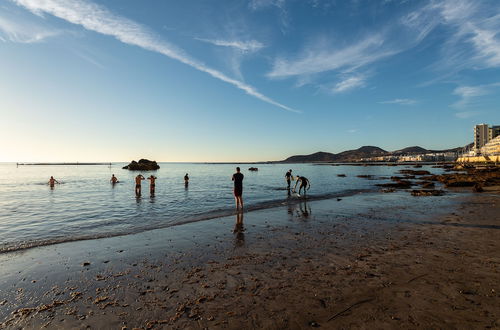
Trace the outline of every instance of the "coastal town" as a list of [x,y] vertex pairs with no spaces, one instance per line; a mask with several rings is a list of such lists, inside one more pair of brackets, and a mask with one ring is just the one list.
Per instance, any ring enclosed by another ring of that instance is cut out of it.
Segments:
[[373,157],[361,158],[360,162],[446,162],[473,163],[496,163],[500,162],[500,125],[479,124],[474,126],[473,131],[474,134],[472,143],[461,148],[457,148],[443,151],[429,151],[422,148],[416,149],[420,147],[408,148],[384,155]]

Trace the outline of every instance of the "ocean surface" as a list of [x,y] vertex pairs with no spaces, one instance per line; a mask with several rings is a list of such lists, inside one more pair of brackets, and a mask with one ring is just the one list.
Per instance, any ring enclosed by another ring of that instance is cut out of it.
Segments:
[[[231,178],[237,165],[231,164],[161,163],[158,171],[141,173],[146,177],[152,174],[157,177],[155,197],[149,195],[149,181],[143,181],[142,196],[137,198],[134,192],[134,176],[140,173],[121,169],[126,163],[115,163],[111,165],[43,165],[17,166],[11,163],[0,163],[0,253],[61,242],[121,235],[208,219],[234,213],[233,185]],[[261,164],[257,165],[239,164],[244,175],[244,199],[246,211],[300,202],[304,198],[295,194],[288,196],[284,174],[290,167],[295,175],[303,175],[311,181],[311,187],[307,196],[310,200],[346,196],[369,190],[376,190],[375,183],[388,182],[387,178],[406,166],[338,166],[303,164]],[[46,184],[51,175],[60,182],[52,189]],[[109,182],[112,173],[117,176],[121,183],[113,185]],[[189,172],[190,182],[185,188],[183,177]],[[250,166],[258,166],[259,172],[247,171]],[[357,175],[373,175],[374,179],[358,178]],[[438,174],[442,169],[422,167]],[[343,173],[347,177],[337,177]]]

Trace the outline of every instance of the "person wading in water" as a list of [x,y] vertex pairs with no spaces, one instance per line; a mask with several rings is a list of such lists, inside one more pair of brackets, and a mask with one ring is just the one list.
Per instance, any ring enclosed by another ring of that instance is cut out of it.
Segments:
[[238,209],[243,208],[243,200],[242,198],[243,184],[242,184],[244,176],[241,172],[240,174],[240,168],[236,166],[236,173],[234,173],[232,177],[232,181],[234,181],[234,193],[236,205],[237,210]]

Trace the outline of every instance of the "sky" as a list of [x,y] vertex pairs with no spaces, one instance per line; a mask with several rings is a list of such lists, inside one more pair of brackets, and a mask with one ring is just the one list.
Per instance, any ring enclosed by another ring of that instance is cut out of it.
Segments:
[[409,0],[168,0],[0,0],[0,162],[81,161],[128,161],[145,157],[159,161],[214,162],[280,160],[292,155],[323,151],[335,153],[368,145],[377,146],[390,151],[417,145],[430,149],[443,149],[467,145],[473,140],[473,125],[481,123],[500,124],[500,7],[498,1],[458,0],[441,1]]

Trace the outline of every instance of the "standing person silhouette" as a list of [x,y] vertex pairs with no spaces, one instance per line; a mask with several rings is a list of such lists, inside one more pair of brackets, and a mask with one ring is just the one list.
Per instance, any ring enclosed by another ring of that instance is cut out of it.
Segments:
[[288,195],[290,195],[290,189],[291,181],[293,180],[292,169],[290,169],[290,170],[286,172],[285,176],[287,183],[287,187]]
[[150,194],[153,195],[155,194],[155,182],[157,178],[158,177],[156,177],[152,175],[149,178],[148,176],[148,180],[150,180]]
[[136,196],[140,196],[141,194],[141,181],[146,179],[141,175],[143,174],[140,174],[135,177],[135,190]]
[[184,177],[184,182],[186,187],[188,186],[189,182],[189,177],[187,172],[186,175]]
[[55,183],[59,184],[59,182],[51,176],[48,182],[48,183],[50,187],[50,188],[54,188],[55,184]]
[[244,176],[240,171],[240,167],[236,167],[236,173],[234,173],[232,177],[232,181],[234,181],[234,193],[236,205],[237,210],[238,209],[243,208],[243,201],[242,197],[243,187],[243,182]]
[[113,173],[112,176],[110,180],[111,183],[114,184],[118,183],[119,182],[117,178]]

